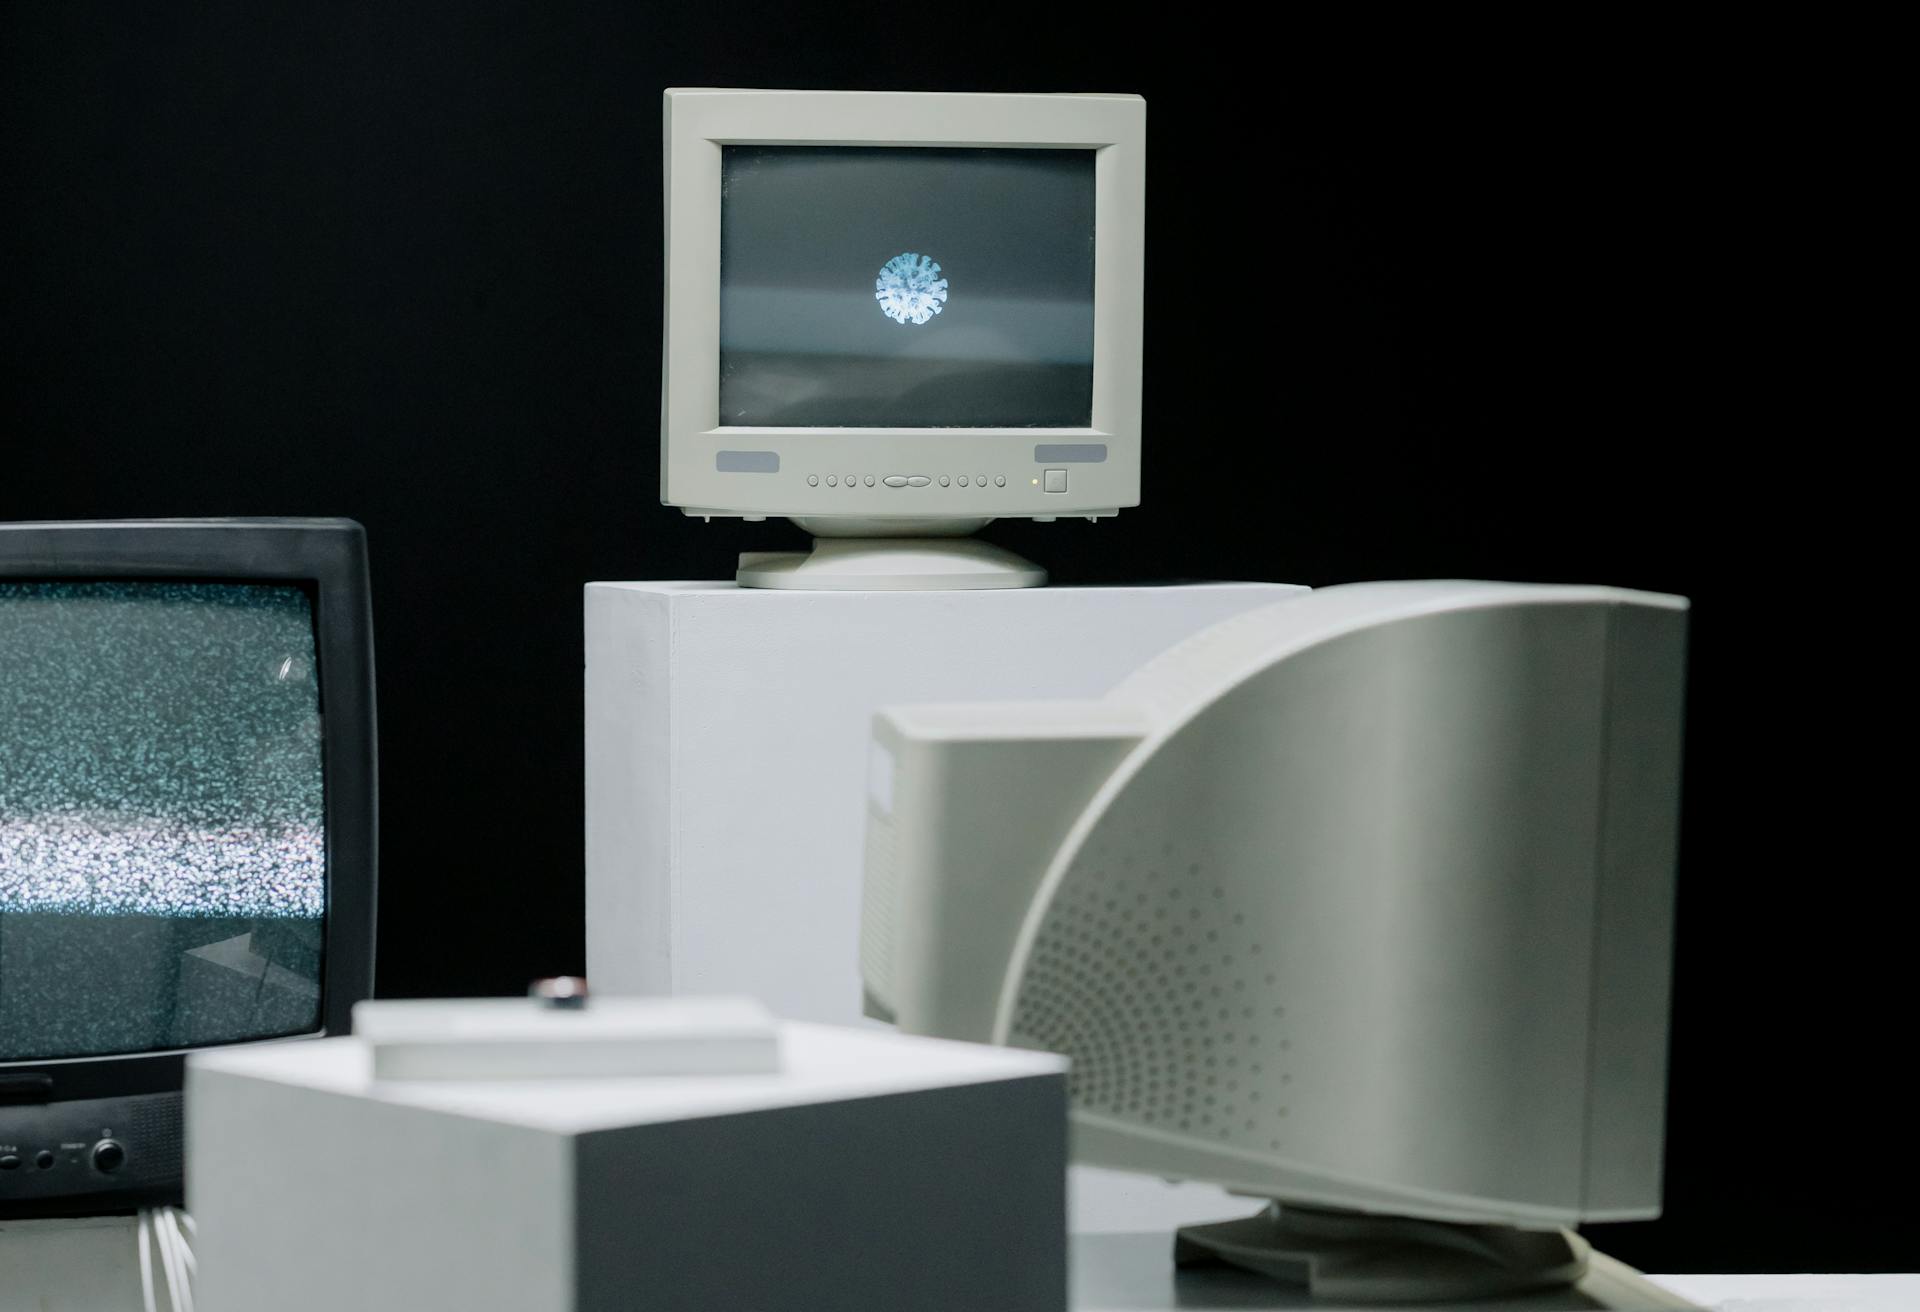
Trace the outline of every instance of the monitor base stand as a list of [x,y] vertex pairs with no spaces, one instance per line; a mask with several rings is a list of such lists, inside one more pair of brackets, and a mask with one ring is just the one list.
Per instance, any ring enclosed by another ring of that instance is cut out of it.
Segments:
[[1047,583],[1047,571],[1009,550],[969,537],[906,537],[888,538],[816,537],[812,552],[742,552],[736,581],[743,588],[803,590],[871,590],[884,591],[1005,589],[1039,587]]
[[[1584,1240],[1567,1230],[1524,1230],[1507,1225],[1451,1223],[1271,1204],[1258,1215],[1240,1220],[1180,1228],[1173,1255],[1176,1267],[1216,1261],[1255,1271],[1292,1284],[1305,1284],[1314,1297],[1343,1302],[1388,1303],[1479,1300],[1576,1284],[1588,1275],[1590,1255],[1596,1262],[1596,1274],[1618,1282],[1621,1265],[1592,1252]],[[1694,1306],[1640,1279],[1639,1301],[1616,1306],[1688,1308]]]

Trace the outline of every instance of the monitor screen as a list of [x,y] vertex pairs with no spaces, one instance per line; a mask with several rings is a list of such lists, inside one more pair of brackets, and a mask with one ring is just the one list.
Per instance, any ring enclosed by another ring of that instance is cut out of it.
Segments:
[[938,427],[1091,427],[1094,334],[1095,151],[1082,149],[723,145],[720,272],[720,422],[723,426]]
[[0,582],[0,1062],[143,1052],[312,1031],[320,1027],[326,862],[321,714],[312,600],[302,586],[204,582]]

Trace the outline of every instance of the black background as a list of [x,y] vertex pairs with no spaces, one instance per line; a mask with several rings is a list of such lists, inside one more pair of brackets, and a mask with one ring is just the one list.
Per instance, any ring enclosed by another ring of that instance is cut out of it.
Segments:
[[[375,573],[383,780],[380,990],[393,995],[517,992],[532,975],[582,967],[579,584],[591,578],[716,577],[739,549],[800,541],[791,527],[687,522],[657,505],[661,89],[668,84],[1137,91],[1150,99],[1145,505],[1113,522],[991,529],[1069,582],[1236,576],[1312,583],[1437,575],[1593,581],[1686,593],[1695,600],[1665,1219],[1596,1232],[1614,1253],[1654,1270],[1916,1269],[1909,1089],[1892,1072],[1911,1040],[1909,930],[1886,890],[1909,876],[1864,837],[1892,773],[1835,742],[1830,727],[1877,718],[1886,635],[1835,591],[1816,553],[1838,531],[1811,472],[1850,459],[1864,483],[1889,476],[1815,429],[1775,446],[1782,381],[1720,359],[1751,285],[1781,283],[1778,248],[1761,263],[1730,254],[1770,208],[1721,205],[1726,158],[1779,128],[1715,81],[1732,52],[1672,33],[1510,28],[1322,37],[1195,10],[1192,17],[943,6],[865,10],[686,1],[670,6],[384,4],[375,6],[5,7],[0,34],[0,519],[220,514],[347,514],[368,526]],[[1248,283],[1243,309],[1219,312],[1221,267]],[[1792,94],[1791,63],[1767,71]]]

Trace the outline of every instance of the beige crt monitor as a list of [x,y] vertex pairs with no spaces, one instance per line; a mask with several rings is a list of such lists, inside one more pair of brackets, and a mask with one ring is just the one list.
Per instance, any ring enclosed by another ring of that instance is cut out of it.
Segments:
[[817,539],[813,553],[743,555],[739,581],[749,586],[803,588],[1023,587],[1045,582],[1043,570],[968,536],[995,518],[1107,517],[1139,503],[1145,101],[1132,95],[1031,95],[679,89],[665,92],[666,238],[662,400],[662,500],[692,516],[789,517]]
[[1660,1195],[1686,603],[1677,597],[1596,587],[1420,581],[1337,586],[1240,615],[1174,646],[1098,701],[909,706],[881,711],[874,727],[861,956],[870,1012],[910,1032],[1044,1049],[1069,1055],[1076,1159],[1090,1164],[1204,1182],[1278,1202],[1261,1217],[1183,1232],[1182,1256],[1216,1255],[1355,1297],[1477,1297],[1583,1279],[1591,1263],[1570,1225],[1657,1216]]

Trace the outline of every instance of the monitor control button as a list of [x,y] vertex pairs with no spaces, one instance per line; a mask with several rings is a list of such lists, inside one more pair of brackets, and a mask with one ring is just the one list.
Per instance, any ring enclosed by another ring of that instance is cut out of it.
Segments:
[[965,475],[959,475],[957,481],[959,486],[964,487],[969,486],[969,478]]
[[1006,477],[1003,475],[997,475],[994,481],[996,487],[1004,487],[1006,484]]
[[838,482],[838,476],[830,474],[826,478],[826,482],[829,487],[837,486]]
[[893,487],[903,487],[908,485],[908,478],[905,476],[894,475],[885,477],[883,481],[886,486]]
[[1044,474],[1044,491],[1048,493],[1065,493],[1067,489],[1067,469],[1045,469]]
[[37,1168],[43,1170],[52,1168],[55,1163],[55,1158],[53,1152],[43,1150],[36,1155],[35,1164]]
[[950,477],[946,475],[940,475],[938,481],[940,486],[945,487],[949,485],[951,481]]
[[866,486],[873,486],[876,481],[875,476],[869,474],[864,476],[864,482]]
[[907,482],[910,486],[919,487],[924,487],[930,485],[931,479],[927,476],[917,475],[908,477]]
[[102,1140],[94,1146],[92,1153],[92,1164],[95,1170],[105,1173],[112,1173],[120,1169],[126,1162],[126,1152],[123,1146],[112,1140]]
[[17,1170],[21,1165],[21,1159],[16,1155],[9,1154],[0,1157],[0,1170],[8,1171]]
[[820,481],[818,474],[809,474],[807,481],[809,486],[818,486]]

